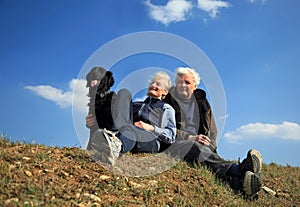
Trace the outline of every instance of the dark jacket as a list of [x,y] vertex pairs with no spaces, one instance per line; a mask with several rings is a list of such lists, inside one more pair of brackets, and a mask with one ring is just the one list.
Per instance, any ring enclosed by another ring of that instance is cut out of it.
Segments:
[[[198,134],[202,134],[208,136],[211,140],[211,148],[213,148],[213,151],[216,151],[217,145],[216,147],[217,130],[212,110],[210,105],[206,97],[206,92],[201,89],[196,89],[193,94],[197,104],[198,104],[198,107],[195,107],[196,112],[192,113],[197,117],[193,117],[197,120],[198,130],[197,128]],[[186,125],[186,118],[178,103],[179,96],[178,95],[175,87],[172,87],[169,91],[168,95],[165,97],[164,101],[169,104],[174,108],[175,112],[176,124],[177,132],[177,136],[176,140],[187,139],[190,134],[182,130]]]

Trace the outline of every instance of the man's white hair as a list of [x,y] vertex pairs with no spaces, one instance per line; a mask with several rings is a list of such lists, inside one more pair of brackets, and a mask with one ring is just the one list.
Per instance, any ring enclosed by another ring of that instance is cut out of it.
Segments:
[[201,81],[200,75],[195,71],[196,70],[188,67],[178,67],[176,70],[176,76],[184,75],[188,74],[192,74],[194,78],[194,82],[197,87],[200,83],[200,79]]

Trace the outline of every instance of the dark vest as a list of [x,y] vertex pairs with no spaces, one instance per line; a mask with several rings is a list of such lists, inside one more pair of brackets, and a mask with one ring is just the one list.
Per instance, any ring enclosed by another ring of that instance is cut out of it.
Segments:
[[133,120],[134,122],[138,121],[142,121],[146,123],[158,126],[161,126],[161,122],[162,110],[164,104],[165,104],[162,100],[148,97],[145,101],[141,102],[134,102],[133,105]]

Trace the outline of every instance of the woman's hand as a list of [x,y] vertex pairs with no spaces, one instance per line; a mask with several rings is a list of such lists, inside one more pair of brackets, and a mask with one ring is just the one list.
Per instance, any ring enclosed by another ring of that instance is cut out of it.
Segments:
[[153,126],[142,121],[137,121],[139,122],[135,122],[134,125],[138,127],[142,128],[148,131],[154,131],[154,127]]

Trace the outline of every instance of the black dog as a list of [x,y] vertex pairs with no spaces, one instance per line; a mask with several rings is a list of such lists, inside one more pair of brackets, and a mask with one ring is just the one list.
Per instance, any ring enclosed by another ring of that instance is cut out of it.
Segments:
[[[91,138],[94,132],[98,129],[103,129],[105,128],[109,130],[114,130],[114,124],[113,119],[111,113],[111,107],[112,99],[115,93],[110,91],[110,89],[114,83],[114,78],[112,72],[108,71],[104,68],[100,67],[93,67],[91,71],[86,76],[87,83],[86,87],[89,87],[89,92],[88,96],[90,97],[90,101],[88,105],[89,107],[89,113],[95,116],[97,122],[96,126],[90,127],[90,137],[87,149],[91,148],[92,141]],[[93,80],[98,80],[98,84],[92,87],[91,84]]]

